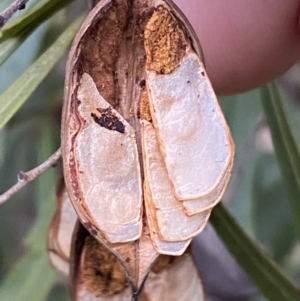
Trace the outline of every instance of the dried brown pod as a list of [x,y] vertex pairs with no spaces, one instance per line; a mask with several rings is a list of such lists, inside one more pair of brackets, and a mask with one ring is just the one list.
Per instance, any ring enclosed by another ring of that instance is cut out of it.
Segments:
[[[200,44],[190,24],[171,0],[103,0],[91,11],[75,38],[67,64],[62,125],[62,152],[66,185],[69,196],[82,224],[104,247],[115,255],[124,269],[134,294],[138,292],[153,262],[159,254],[180,255],[184,253],[191,239],[205,227],[212,208],[220,199],[229,181],[233,162],[234,146],[230,133],[204,68]],[[162,191],[166,197],[161,197]]]

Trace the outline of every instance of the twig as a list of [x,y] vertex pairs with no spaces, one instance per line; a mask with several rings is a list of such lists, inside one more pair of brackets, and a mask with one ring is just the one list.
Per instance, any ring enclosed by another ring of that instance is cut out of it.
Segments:
[[26,4],[29,0],[16,0],[7,8],[0,14],[0,28],[2,28],[7,21],[11,18],[13,14],[17,11],[25,8]]
[[4,203],[6,201],[30,182],[34,180],[37,177],[48,169],[57,165],[58,162],[61,157],[61,149],[59,149],[45,161],[40,165],[31,170],[26,172],[20,171],[18,174],[18,182],[0,196],[0,204]]

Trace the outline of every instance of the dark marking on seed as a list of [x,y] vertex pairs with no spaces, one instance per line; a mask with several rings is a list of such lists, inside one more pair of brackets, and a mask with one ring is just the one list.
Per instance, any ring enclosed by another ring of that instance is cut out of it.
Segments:
[[146,81],[145,80],[141,80],[139,84],[140,87],[143,88],[145,87],[146,83]]
[[201,75],[204,76],[205,76],[204,72],[202,70]]
[[189,85],[191,83],[189,79],[187,82]]
[[101,114],[99,118],[95,113],[91,113],[91,115],[96,123],[100,125],[102,127],[106,128],[110,130],[116,131],[123,134],[124,132],[125,134],[125,127],[124,125],[112,111],[111,107],[104,109],[97,109],[100,113]]
[[130,258],[128,256],[126,259],[127,264],[128,263],[130,262]]

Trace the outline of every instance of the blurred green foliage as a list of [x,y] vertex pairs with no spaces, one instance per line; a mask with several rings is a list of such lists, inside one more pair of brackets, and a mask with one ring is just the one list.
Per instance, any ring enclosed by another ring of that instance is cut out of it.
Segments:
[[[224,201],[239,224],[250,237],[280,266],[285,275],[298,284],[300,280],[300,248],[297,239],[297,205],[300,201],[300,197],[297,191],[300,182],[297,175],[300,171],[296,168],[292,177],[282,170],[290,172],[299,165],[297,142],[300,138],[300,127],[299,108],[284,95],[284,109],[288,114],[288,121],[292,126],[296,141],[292,147],[289,129],[284,126],[280,134],[275,134],[278,139],[277,148],[284,145],[285,151],[278,151],[280,166],[272,146],[263,108],[267,114],[267,120],[275,122],[270,109],[271,102],[270,97],[279,97],[277,92],[271,92],[265,87],[247,93],[222,98],[220,102],[232,132],[236,145],[236,158],[233,177]],[[53,68],[34,70],[41,82],[33,81],[25,86],[14,84],[24,71],[36,63],[38,58],[57,40],[59,36],[82,12],[83,4],[78,0],[52,16],[54,6],[59,3],[57,10],[71,1],[48,0],[43,2],[33,1],[32,10],[19,12],[17,17],[6,25],[8,29],[17,26],[22,31],[22,22],[31,11],[30,27],[16,39],[9,31],[0,39],[0,65],[0,125],[8,122],[0,131],[0,194],[15,183],[17,173],[21,170],[28,170],[38,165],[51,155],[60,145],[60,115],[63,91],[65,57]],[[46,252],[47,229],[56,206],[55,187],[62,168],[58,167],[48,171],[0,207],[0,301],[18,301],[69,300],[67,281],[50,267]],[[58,60],[69,42],[58,45],[53,64]],[[224,218],[226,214],[218,218],[218,212],[214,215],[214,220],[221,223],[222,227],[227,230]],[[34,4],[44,7],[43,18],[39,18],[42,10],[36,10]],[[3,108],[8,102],[14,108],[7,113]],[[6,0],[0,4],[1,11],[12,1]],[[14,99],[18,92],[25,88],[26,92]],[[252,276],[259,278],[264,276],[255,272]],[[265,300],[262,296],[258,296],[255,301]],[[242,258],[247,255],[242,253],[236,255]],[[292,156],[285,156],[292,149]],[[276,125],[272,124],[273,136]],[[229,224],[235,232],[234,224]],[[281,143],[280,138],[287,143]],[[51,18],[41,25],[47,18]],[[260,268],[264,268],[263,261]],[[46,80],[41,80],[47,75]]]

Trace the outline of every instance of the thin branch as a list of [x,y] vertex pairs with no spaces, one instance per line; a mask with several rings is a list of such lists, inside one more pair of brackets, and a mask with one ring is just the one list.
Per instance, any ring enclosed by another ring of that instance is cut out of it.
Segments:
[[25,8],[26,4],[29,0],[16,0],[7,8],[0,14],[0,27],[1,29],[4,25],[12,16],[16,11],[21,10]]
[[28,183],[32,181],[48,169],[56,166],[58,162],[61,157],[61,149],[59,149],[45,161],[40,165],[31,170],[26,172],[20,171],[18,174],[18,182],[0,196],[0,204],[4,203],[6,201],[28,184]]

